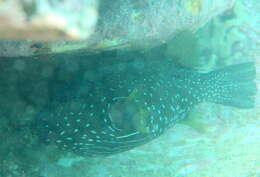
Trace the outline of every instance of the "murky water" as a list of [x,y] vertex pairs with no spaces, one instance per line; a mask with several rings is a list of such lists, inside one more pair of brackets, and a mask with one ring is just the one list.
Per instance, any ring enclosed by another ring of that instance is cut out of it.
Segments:
[[[260,83],[260,37],[259,8],[254,0],[241,1],[237,0],[235,7],[209,22],[194,34],[187,31],[182,32],[174,39],[163,45],[149,51],[116,51],[106,52],[96,55],[65,55],[40,56],[36,58],[25,57],[7,58],[2,58],[0,62],[0,116],[1,120],[0,129],[0,176],[7,177],[72,177],[188,177],[260,177],[260,136],[260,96],[258,91],[255,97],[255,107],[248,109],[243,109],[206,102],[201,103],[188,110],[186,118],[179,116],[181,121],[175,122],[173,127],[169,128],[168,124],[172,123],[171,114],[177,115],[181,112],[164,111],[170,101],[170,97],[181,92],[171,93],[167,90],[172,87],[167,83],[173,72],[183,69],[198,73],[204,73],[235,64],[254,61],[256,69],[256,76],[255,83],[259,89]],[[115,155],[104,157],[90,157],[89,155],[105,154],[118,151]],[[39,120],[48,120],[48,124],[39,125]],[[187,105],[182,101],[179,110]],[[147,100],[150,93],[154,99]],[[85,115],[89,118],[88,122],[84,121]],[[156,82],[162,78],[164,82]],[[88,144],[83,147],[81,143]],[[102,117],[104,113],[108,117]],[[66,121],[70,118],[74,121]],[[70,126],[74,129],[65,128]],[[180,78],[185,79],[186,75]]]

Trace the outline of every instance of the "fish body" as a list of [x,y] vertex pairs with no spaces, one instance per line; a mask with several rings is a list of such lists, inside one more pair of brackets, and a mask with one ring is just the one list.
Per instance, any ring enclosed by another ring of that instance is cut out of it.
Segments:
[[44,142],[55,143],[60,149],[78,154],[84,156],[100,155],[104,156],[126,151],[146,143],[158,137],[175,124],[184,119],[189,111],[197,104],[204,101],[208,101],[243,108],[251,108],[254,104],[253,98],[256,92],[256,88],[253,80],[255,77],[255,69],[253,63],[246,63],[225,68],[207,73],[198,73],[183,69],[176,70],[172,72],[159,70],[156,72],[144,71],[136,72],[127,77],[123,71],[112,75],[107,74],[97,83],[88,84],[86,91],[83,95],[74,97],[66,101],[56,103],[39,115],[36,120],[33,128]]

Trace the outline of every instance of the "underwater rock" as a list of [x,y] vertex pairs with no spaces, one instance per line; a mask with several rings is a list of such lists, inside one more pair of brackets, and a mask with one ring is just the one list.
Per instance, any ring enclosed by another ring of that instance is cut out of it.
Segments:
[[[1,1],[0,6],[0,19],[1,23],[0,34],[0,56],[21,56],[40,55],[67,52],[76,52],[93,53],[110,50],[119,49],[129,50],[130,49],[144,49],[153,47],[164,43],[175,36],[177,32],[188,30],[195,31],[211,19],[232,7],[236,0],[223,0],[219,1],[203,0],[189,0],[185,1],[169,0],[158,1],[156,0],[147,1],[138,0],[134,1],[130,0],[105,1],[89,0],[83,0],[79,2],[75,0],[67,1],[48,0],[36,1],[23,1],[15,0],[13,1]],[[19,39],[21,41],[14,41]]]

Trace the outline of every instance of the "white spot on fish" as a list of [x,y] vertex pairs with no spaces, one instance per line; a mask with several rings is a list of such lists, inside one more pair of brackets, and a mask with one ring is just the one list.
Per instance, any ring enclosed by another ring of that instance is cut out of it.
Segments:
[[65,131],[62,131],[60,134],[61,136],[64,135]]
[[91,133],[96,134],[96,131],[92,130],[91,129]]

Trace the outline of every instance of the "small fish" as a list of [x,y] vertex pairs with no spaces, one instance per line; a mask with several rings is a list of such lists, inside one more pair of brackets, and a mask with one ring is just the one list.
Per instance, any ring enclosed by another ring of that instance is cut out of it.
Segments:
[[[172,126],[185,118],[188,112],[196,105],[205,101],[241,108],[250,108],[254,107],[254,97],[256,93],[256,85],[254,81],[256,73],[254,63],[250,62],[230,66],[207,73],[199,73],[184,69],[179,69],[172,72],[161,70],[157,72],[141,70],[133,73],[128,77],[125,71],[121,71],[115,74],[106,73],[99,82],[88,85],[84,94],[54,104],[40,114],[35,121],[33,129],[44,142],[55,143],[60,149],[78,154],[84,156],[92,156],[100,155],[104,156],[126,151],[146,143],[161,135]],[[79,90],[75,89],[75,93]]]

